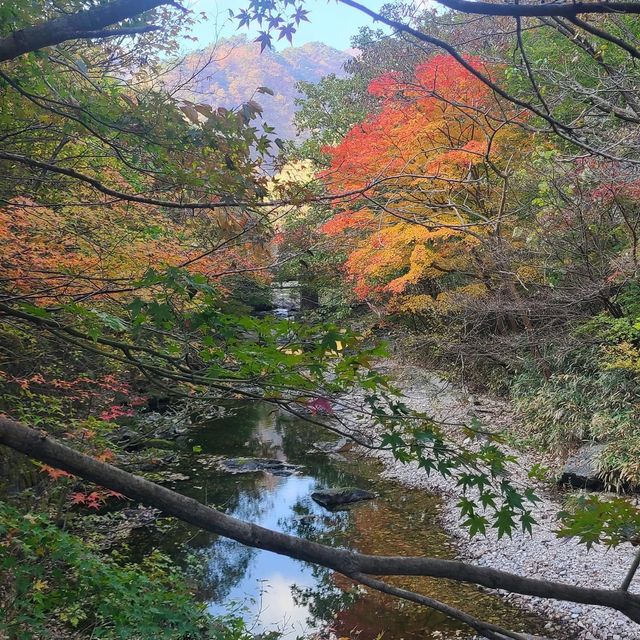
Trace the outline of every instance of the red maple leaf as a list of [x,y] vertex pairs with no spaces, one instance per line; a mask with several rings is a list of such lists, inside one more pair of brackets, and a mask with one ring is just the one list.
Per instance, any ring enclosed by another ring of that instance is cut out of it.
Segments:
[[71,478],[73,475],[63,470],[55,468],[45,464],[40,465],[40,471],[47,474],[52,480],[57,480],[62,477],[67,477]]
[[321,398],[316,398],[310,401],[307,405],[310,410],[312,414],[323,413],[330,415],[334,413],[332,406],[329,400],[325,398],[319,397]]
[[88,508],[98,510],[101,506],[105,499],[99,492],[95,491],[86,496],[86,505]]
[[70,501],[74,504],[80,505],[81,504],[85,504],[87,499],[87,497],[84,493],[80,492],[74,492],[70,497]]

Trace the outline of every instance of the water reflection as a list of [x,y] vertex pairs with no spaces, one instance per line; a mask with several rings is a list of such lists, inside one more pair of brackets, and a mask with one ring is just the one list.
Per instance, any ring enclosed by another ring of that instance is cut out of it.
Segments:
[[[208,551],[208,577],[219,585],[224,582],[230,567],[242,567],[233,584],[224,590],[218,589],[215,601],[210,603],[209,610],[215,614],[222,614],[231,602],[244,603],[246,618],[256,621],[256,633],[285,628],[287,632],[302,635],[314,629],[306,622],[309,615],[308,607],[294,602],[291,586],[295,584],[305,587],[313,586],[314,581],[307,568],[303,563],[268,552],[254,550],[248,558],[245,546],[229,541],[218,540]],[[311,503],[308,496],[315,486],[315,480],[307,476],[278,477],[260,473],[261,477],[256,483],[261,489],[259,497],[248,494],[242,496],[232,514],[272,529],[281,530],[286,521],[295,516],[291,506],[300,502]],[[321,509],[308,504],[308,511],[313,514]]]
[[[218,539],[206,549],[200,550],[200,556],[206,558],[206,581],[211,593],[215,594],[208,607],[212,614],[225,614],[230,606],[239,605],[255,633],[279,631],[290,637],[308,635],[325,623],[312,613],[308,599],[299,598],[294,588],[305,591],[317,587],[318,578],[308,564],[271,553],[247,548],[230,540]],[[318,535],[341,520],[346,521],[347,514],[330,514],[310,499],[310,494],[320,485],[315,475],[274,476],[268,473],[253,474],[232,476],[237,493],[232,507],[227,509],[227,513],[271,529],[305,534],[309,537]],[[204,453],[238,454],[236,446],[243,439],[242,452],[253,456],[289,460],[283,445],[283,426],[277,415],[266,410],[256,412],[244,410],[231,419],[235,426],[244,416],[247,424],[253,422],[252,434],[234,431],[228,435],[229,420],[217,422],[199,430],[194,436]],[[297,441],[298,455],[305,455],[304,447],[310,448],[311,440],[303,442]]]
[[[191,444],[201,448],[201,455],[183,455],[175,469],[191,477],[188,481],[172,483],[179,491],[223,509],[226,513],[274,529],[332,545],[350,547],[369,553],[453,557],[450,542],[437,521],[438,499],[422,492],[408,490],[380,479],[377,465],[362,461],[339,463],[309,451],[319,432],[301,421],[285,418],[266,406],[256,404],[238,408],[235,414],[200,426],[193,431]],[[288,639],[307,635],[329,625],[337,635],[372,640],[382,633],[388,640],[475,637],[464,626],[435,612],[356,587],[349,580],[325,569],[256,549],[252,549],[176,522],[169,533],[157,534],[152,543],[179,559],[185,559],[184,544],[203,561],[205,571],[200,580],[200,595],[207,599],[210,612],[220,614],[239,608],[255,634],[281,630]],[[421,578],[393,579],[393,584],[413,589],[468,610],[474,615],[521,630],[541,631],[544,623],[510,606],[499,599],[468,586]],[[236,475],[224,474],[198,462],[210,455],[278,458],[305,467],[302,475],[281,477],[262,472]],[[310,499],[311,492],[319,487],[356,486],[377,492],[380,498],[334,514],[325,510]]]

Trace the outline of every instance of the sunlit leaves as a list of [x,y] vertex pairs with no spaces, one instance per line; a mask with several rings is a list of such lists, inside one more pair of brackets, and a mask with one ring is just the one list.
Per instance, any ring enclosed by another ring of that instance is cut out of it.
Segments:
[[295,0],[250,0],[248,6],[235,13],[229,9],[230,16],[238,21],[238,28],[249,26],[255,23],[263,27],[255,41],[260,43],[261,51],[272,47],[274,36],[277,35],[277,41],[285,38],[291,43],[298,26],[304,21],[308,22],[309,11],[305,10],[302,3]]
[[[508,478],[507,464],[514,461],[512,457],[493,443],[486,443],[479,446],[475,443],[465,447],[450,440],[437,425],[426,416],[409,413],[405,422],[399,421],[388,411],[382,410],[374,413],[378,422],[385,427],[381,443],[389,447],[395,459],[402,463],[415,463],[428,474],[436,473],[454,480],[462,494],[458,503],[462,523],[469,531],[470,535],[486,535],[488,527],[495,529],[499,537],[512,534],[519,528],[526,533],[531,533],[535,520],[530,509],[540,500],[532,488],[521,489]],[[379,396],[368,396],[370,406],[381,408]]]

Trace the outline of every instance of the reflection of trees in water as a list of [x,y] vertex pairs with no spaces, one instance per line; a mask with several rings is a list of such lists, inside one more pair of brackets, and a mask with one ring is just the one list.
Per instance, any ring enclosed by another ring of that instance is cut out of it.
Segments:
[[[231,475],[201,467],[189,453],[174,469],[190,476],[192,480],[178,485],[178,490],[248,521],[259,521],[276,509],[282,515],[277,524],[283,531],[332,546],[354,548],[366,554],[452,556],[448,538],[437,521],[438,499],[424,492],[410,491],[380,478],[379,467],[368,461],[337,463],[323,454],[309,453],[313,443],[325,437],[320,428],[277,414],[267,404],[239,407],[234,415],[217,420],[193,430],[193,444],[201,445],[203,453],[230,456],[286,457],[290,462],[303,465],[318,487],[357,486],[379,492],[381,499],[354,506],[349,512],[328,512],[312,502],[309,496],[302,496],[293,505],[276,490],[284,479],[261,473]],[[349,580],[324,568],[308,565],[306,570],[313,580],[313,586],[292,589],[296,603],[309,611],[309,625],[318,628],[328,624],[340,636],[354,637],[354,629],[359,630],[359,640],[372,640],[384,629],[386,640],[405,638],[409,640],[433,638],[435,629],[445,632],[461,627],[439,614],[420,607],[401,603],[381,594],[356,587]],[[159,547],[188,568],[188,553],[194,553],[205,569],[198,577],[201,598],[212,601],[222,602],[245,577],[258,551],[174,521],[168,529],[143,531],[139,536],[148,553],[149,545]],[[512,626],[524,616],[496,598],[472,588],[427,578],[397,578],[389,582],[438,597],[455,606],[470,607],[475,616]]]
[[236,404],[233,409],[233,415],[223,417],[209,422],[195,432],[195,438],[204,451],[232,456],[240,454],[261,457],[285,458],[291,462],[305,465],[309,475],[315,478],[319,485],[330,486],[352,484],[357,481],[356,477],[331,463],[324,454],[309,454],[315,441],[334,438],[328,431],[278,410],[266,403]]
[[[232,413],[197,426],[192,433],[191,444],[202,448],[202,453],[234,457],[240,455],[280,458],[303,464],[309,474],[322,486],[335,486],[354,482],[353,476],[347,475],[328,462],[325,455],[308,455],[313,443],[323,437],[321,430],[296,419],[285,419],[268,404],[234,405]],[[193,573],[198,585],[198,596],[205,600],[222,602],[245,576],[258,551],[176,521],[172,521],[160,529],[146,531],[137,537],[138,553],[143,554],[153,547],[162,550],[186,568],[195,567]],[[230,475],[199,464],[195,455],[183,454],[171,470],[187,474],[191,479],[176,486],[179,491],[247,521],[259,521],[266,514],[283,505],[276,505],[278,487],[282,479],[268,474],[258,473]],[[346,513],[316,515],[321,510],[307,497],[299,500],[293,505],[291,515],[280,519],[279,524],[283,530],[311,539],[322,540],[335,545],[345,544]],[[315,595],[300,593],[300,599],[308,598],[312,618],[323,621],[334,614],[338,607],[347,606],[348,595],[332,584],[330,571],[314,568],[311,572],[318,584]],[[303,516],[313,516],[313,522]],[[189,556],[195,557],[195,562],[189,561]]]
[[[190,547],[201,547],[195,552],[199,562],[204,564],[205,570],[199,581],[199,596],[206,600],[220,601],[226,598],[235,585],[243,579],[248,569],[251,560],[259,551],[222,537],[207,540],[199,536],[188,543]],[[242,482],[242,488],[236,497],[236,507],[232,510],[234,516],[251,521],[259,520],[264,513],[274,508],[275,500],[269,486],[268,478],[262,477],[259,482],[257,477],[250,485],[252,492],[246,492],[249,483]]]
[[236,584],[241,581],[246,573],[250,563],[257,550],[224,538],[220,538],[209,548],[199,550],[196,555],[199,561],[204,563],[204,573],[199,580],[198,591],[198,597],[204,600],[215,601],[220,601],[225,599]]
[[204,423],[198,426],[193,436],[206,452],[230,455],[236,455],[242,451],[246,451],[246,443],[253,438],[257,425],[262,420],[268,419],[267,406],[258,403],[246,404],[235,403],[230,405],[232,409],[231,414]]
[[339,465],[331,461],[326,454],[313,452],[313,443],[331,438],[329,432],[322,430],[319,426],[310,425],[299,419],[294,419],[289,416],[281,415],[278,422],[278,426],[282,431],[282,438],[283,448],[287,458],[294,463],[304,465],[309,475],[317,481],[318,486],[328,487],[343,486],[358,484],[363,482],[363,478],[356,474],[350,473],[344,465]]
[[306,623],[317,628],[324,627],[333,622],[341,611],[351,609],[359,596],[359,591],[356,586],[337,579],[337,574],[328,569],[314,566],[312,572],[316,584],[312,587],[301,588],[295,585],[291,587],[295,603],[306,607],[310,613]]
[[[388,639],[401,638],[415,640],[432,637],[432,631],[460,630],[464,627],[439,613],[398,601],[383,594],[360,587],[348,579],[325,568],[313,566],[311,570],[315,584],[306,588],[293,587],[295,602],[309,609],[309,623],[318,627],[329,627],[339,637],[357,637],[361,640],[374,640],[383,631]],[[407,523],[401,519],[408,516],[403,506],[411,509],[411,505],[392,505],[384,498],[374,503],[354,505],[350,510],[319,516],[313,514],[308,500],[299,501],[292,507],[296,515],[281,521],[283,529],[292,534],[336,547],[348,547],[366,551],[374,547],[378,553],[405,553],[407,549],[419,546],[416,539],[424,536],[424,520],[421,519],[422,528],[416,528],[416,522]],[[426,545],[426,540],[421,540],[420,544]],[[440,582],[436,588],[443,588]]]
[[[225,598],[229,592],[244,576],[251,560],[259,551],[219,536],[214,543],[199,551],[198,558],[206,561],[206,571],[203,577],[201,594],[207,599],[219,601]],[[248,521],[259,521],[264,514],[271,511],[275,508],[276,495],[274,491],[279,481],[276,477],[260,473],[240,476],[236,488],[235,508],[228,511],[236,517]]]
[[319,512],[319,508],[308,498],[298,499],[291,507],[292,515],[279,519],[278,524],[283,532],[298,536],[312,541],[334,546],[345,546],[348,541],[347,534],[349,522],[349,515],[347,511],[328,512],[323,510]]
[[[306,607],[309,611],[308,624],[317,628],[326,626],[335,618],[339,611],[350,608],[358,597],[358,589],[346,580],[342,581],[336,579],[337,574],[326,568],[309,564],[309,569],[315,583],[313,587],[302,588],[295,585],[291,587],[294,600],[298,605]],[[292,507],[293,515],[280,519],[278,524],[284,532],[310,540],[334,546],[344,546],[348,540],[347,535],[349,523],[348,512],[344,511],[319,515],[315,512],[310,499],[296,501]]]

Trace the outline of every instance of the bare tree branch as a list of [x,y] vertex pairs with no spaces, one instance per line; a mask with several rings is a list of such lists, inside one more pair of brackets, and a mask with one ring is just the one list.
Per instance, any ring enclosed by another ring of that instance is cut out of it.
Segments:
[[629,53],[633,58],[640,59],[640,51],[624,40],[577,17],[568,17],[569,21],[583,30],[609,42],[616,45]]
[[624,591],[628,590],[631,584],[640,564],[640,549],[636,554],[633,561],[621,586],[620,589]]
[[131,36],[151,32],[162,30],[162,27],[158,25],[147,25],[140,27],[133,27],[129,28],[127,27],[94,31],[88,31],[83,34],[83,38],[92,39],[99,39],[113,37]]
[[607,14],[611,13],[630,14],[640,14],[640,3],[630,2],[557,2],[534,4],[513,4],[509,2],[499,2],[493,3],[469,0],[435,0],[440,4],[450,9],[466,13],[490,16],[537,17],[549,16],[566,17],[573,17],[580,14]]
[[377,579],[361,574],[355,574],[351,578],[364,585],[381,592],[437,610],[463,622],[490,640],[549,640],[542,637],[508,631],[496,625],[482,621],[462,611],[447,605],[427,596],[394,586]]

